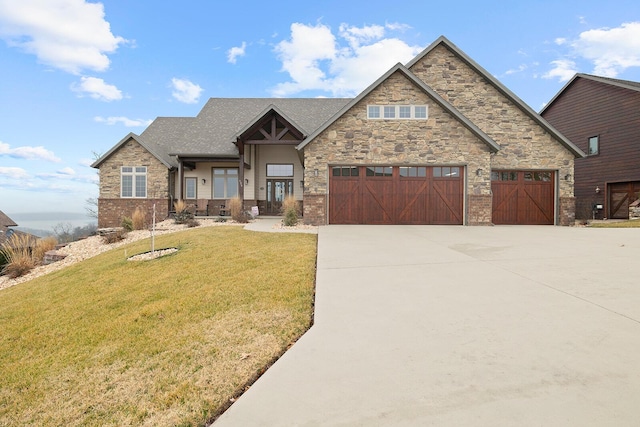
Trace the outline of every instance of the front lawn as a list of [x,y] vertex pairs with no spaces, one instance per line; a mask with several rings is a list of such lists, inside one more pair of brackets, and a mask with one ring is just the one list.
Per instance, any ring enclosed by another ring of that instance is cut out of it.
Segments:
[[127,256],[148,251],[151,245],[147,239],[106,253],[43,277],[0,291],[0,425],[201,425],[219,412],[240,389],[309,328],[312,314],[315,272],[316,235],[250,232],[237,227],[206,227],[156,237],[155,248],[178,247],[179,252],[153,260],[137,262],[126,261]]
[[594,228],[640,228],[640,219],[633,219],[635,220],[624,221],[610,222],[606,222],[592,223],[590,226]]

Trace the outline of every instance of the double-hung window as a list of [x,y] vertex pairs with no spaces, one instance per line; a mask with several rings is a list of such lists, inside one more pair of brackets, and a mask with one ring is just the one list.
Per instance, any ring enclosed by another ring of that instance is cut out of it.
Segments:
[[238,194],[238,168],[213,168],[213,199],[226,199],[236,197]]
[[121,198],[147,198],[147,170],[146,166],[121,166]]

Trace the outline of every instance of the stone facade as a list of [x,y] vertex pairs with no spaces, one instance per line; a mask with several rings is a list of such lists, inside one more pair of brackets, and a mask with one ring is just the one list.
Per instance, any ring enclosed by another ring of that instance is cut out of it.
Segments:
[[440,44],[410,68],[412,72],[498,143],[501,147],[500,151],[491,156],[491,169],[550,170],[558,172],[559,198],[573,197],[573,181],[563,179],[574,176],[574,155],[565,148],[522,110],[501,93],[494,86],[446,47]]
[[[112,227],[120,225],[123,217],[130,217],[137,206],[142,208],[151,219],[152,205],[156,203],[156,218],[160,220],[168,217],[169,195],[169,169],[153,155],[132,138],[125,143],[100,165],[100,192],[98,202],[98,211],[99,215],[98,222],[98,227]],[[121,178],[121,166],[147,166],[147,198],[120,198]]]
[[[317,204],[309,205],[306,198],[323,196],[326,201],[329,172],[328,167],[335,165],[452,165],[466,167],[467,173],[467,195],[490,196],[490,148],[446,110],[441,107],[402,73],[396,72],[321,133],[305,148],[305,222],[325,225],[328,219],[326,202],[319,213]],[[367,120],[367,104],[428,105],[428,120]],[[482,218],[487,218],[486,207],[482,198],[467,198],[467,210],[473,213],[476,223],[482,223]],[[488,172],[476,175],[478,169]],[[478,207],[475,202],[481,202]]]

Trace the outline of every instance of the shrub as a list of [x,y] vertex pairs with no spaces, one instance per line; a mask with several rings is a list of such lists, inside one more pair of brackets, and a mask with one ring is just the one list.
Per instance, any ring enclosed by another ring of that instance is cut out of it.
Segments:
[[194,214],[188,210],[188,206],[184,200],[179,200],[174,203],[175,212],[174,219],[176,224],[185,224],[190,220],[194,218]]
[[299,217],[299,204],[294,196],[287,196],[284,200],[282,206],[282,211],[284,215],[283,224],[286,226],[294,226],[298,223]]
[[43,261],[45,253],[49,251],[54,250],[57,244],[57,239],[52,236],[43,238],[36,241],[32,253],[33,258],[37,263],[41,263]]
[[2,270],[2,274],[6,275],[11,278],[15,278],[24,275],[33,269],[38,264],[32,255],[32,245],[34,245],[34,239],[30,235],[19,233],[21,234],[15,234],[8,239],[0,246],[0,250],[7,263]]
[[231,217],[235,222],[242,223],[247,223],[249,220],[247,213],[244,210],[244,204],[243,200],[239,197],[235,197],[229,200],[229,209],[231,213]]
[[140,207],[136,207],[135,211],[133,213],[131,218],[132,220],[132,225],[134,230],[141,230],[146,228],[146,216],[142,209]]
[[128,217],[124,217],[122,220],[121,225],[121,227],[127,231],[133,231],[134,227],[133,226],[133,221],[132,219]]

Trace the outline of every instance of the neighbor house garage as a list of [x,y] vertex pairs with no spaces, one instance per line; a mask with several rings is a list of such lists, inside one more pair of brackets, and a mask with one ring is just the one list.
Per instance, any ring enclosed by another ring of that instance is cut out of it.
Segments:
[[[278,214],[283,197],[292,196],[301,202],[306,224],[447,224],[470,225],[509,224],[546,224],[569,225],[574,221],[573,171],[575,158],[585,154],[444,36],[439,38],[409,63],[395,65],[354,99],[211,99],[196,118],[157,118],[141,136],[130,134],[94,164],[100,171],[99,225],[113,225],[139,205],[148,207],[150,198],[168,214],[176,200],[188,200],[201,215],[216,215],[230,197],[240,196],[247,206],[258,206],[260,214]],[[152,173],[156,177],[135,176],[151,189],[125,193],[123,183],[131,187],[131,170]]]

